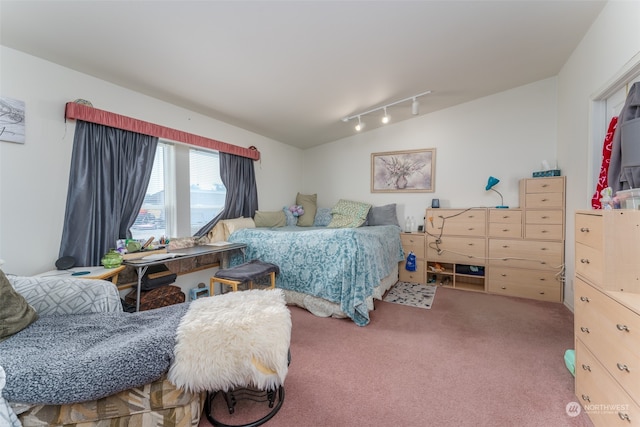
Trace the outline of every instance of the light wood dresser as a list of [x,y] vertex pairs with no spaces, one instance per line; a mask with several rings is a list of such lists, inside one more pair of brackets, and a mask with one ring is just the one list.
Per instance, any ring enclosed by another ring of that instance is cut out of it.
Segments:
[[575,218],[575,273],[574,288],[576,371],[575,393],[583,408],[596,426],[640,426],[640,210],[577,211]]
[[[564,233],[565,203],[565,176],[553,177],[529,178],[520,180],[521,228],[516,228],[516,222],[519,217],[515,212],[501,215],[501,209],[492,210],[496,224],[490,224],[489,255],[489,270],[488,291],[492,293],[557,302],[562,302],[563,298]],[[509,220],[509,224],[502,222]]]

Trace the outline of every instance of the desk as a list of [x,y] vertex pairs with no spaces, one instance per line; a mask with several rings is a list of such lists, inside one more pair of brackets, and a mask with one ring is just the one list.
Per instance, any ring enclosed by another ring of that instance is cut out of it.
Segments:
[[[119,273],[126,267],[122,265],[114,268],[105,268],[101,266],[91,267],[77,267],[66,270],[53,270],[38,274],[37,277],[59,277],[70,278],[68,277],[87,279],[97,279],[110,280],[116,286]],[[84,272],[89,272],[85,274],[79,274]]]
[[186,248],[171,250],[167,252],[167,258],[161,259],[146,259],[142,258],[136,259],[124,260],[122,264],[130,266],[135,268],[137,272],[136,311],[139,311],[141,291],[141,281],[149,266],[170,263],[170,262],[205,255],[218,253],[222,256],[221,263],[221,268],[226,268],[228,265],[228,256],[231,251],[236,250],[241,250],[244,257],[246,244],[242,243],[231,243],[223,245],[203,245]]

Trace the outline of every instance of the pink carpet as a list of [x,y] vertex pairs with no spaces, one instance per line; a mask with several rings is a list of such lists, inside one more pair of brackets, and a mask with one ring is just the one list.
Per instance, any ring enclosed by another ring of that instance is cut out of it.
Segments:
[[[439,288],[431,310],[377,301],[369,326],[359,327],[349,320],[317,317],[297,307],[290,307],[293,323],[290,370],[285,383],[286,395],[282,409],[266,425],[274,427],[327,426],[546,426],[593,426],[584,413],[574,417],[567,415],[566,406],[577,400],[574,394],[574,379],[564,365],[563,355],[565,350],[573,347],[573,315],[564,305]],[[240,403],[231,419],[220,407],[221,420],[230,424],[245,422],[258,418],[258,405]],[[211,424],[203,416],[199,426],[207,427]]]

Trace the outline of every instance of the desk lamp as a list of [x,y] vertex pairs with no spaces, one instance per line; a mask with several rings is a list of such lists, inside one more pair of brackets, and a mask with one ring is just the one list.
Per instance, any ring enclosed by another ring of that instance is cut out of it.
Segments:
[[505,209],[509,206],[505,206],[504,203],[502,194],[494,188],[493,187],[498,184],[500,180],[492,176],[490,176],[488,180],[488,182],[485,188],[486,191],[492,190],[493,191],[500,195],[501,200],[501,204],[498,206],[495,207]]

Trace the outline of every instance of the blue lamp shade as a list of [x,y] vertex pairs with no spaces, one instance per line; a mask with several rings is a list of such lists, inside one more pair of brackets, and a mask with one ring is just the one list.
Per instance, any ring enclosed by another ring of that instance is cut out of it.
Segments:
[[502,194],[494,188],[493,187],[498,184],[500,180],[492,176],[490,176],[486,185],[485,190],[488,191],[490,190],[495,192],[499,195],[500,195],[501,200],[501,204],[498,206],[495,207],[505,209],[509,206],[505,206],[504,203]]
[[492,176],[490,176],[488,180],[488,182],[485,188],[486,191],[488,191],[492,189],[492,187],[493,187],[500,182],[500,180]]

